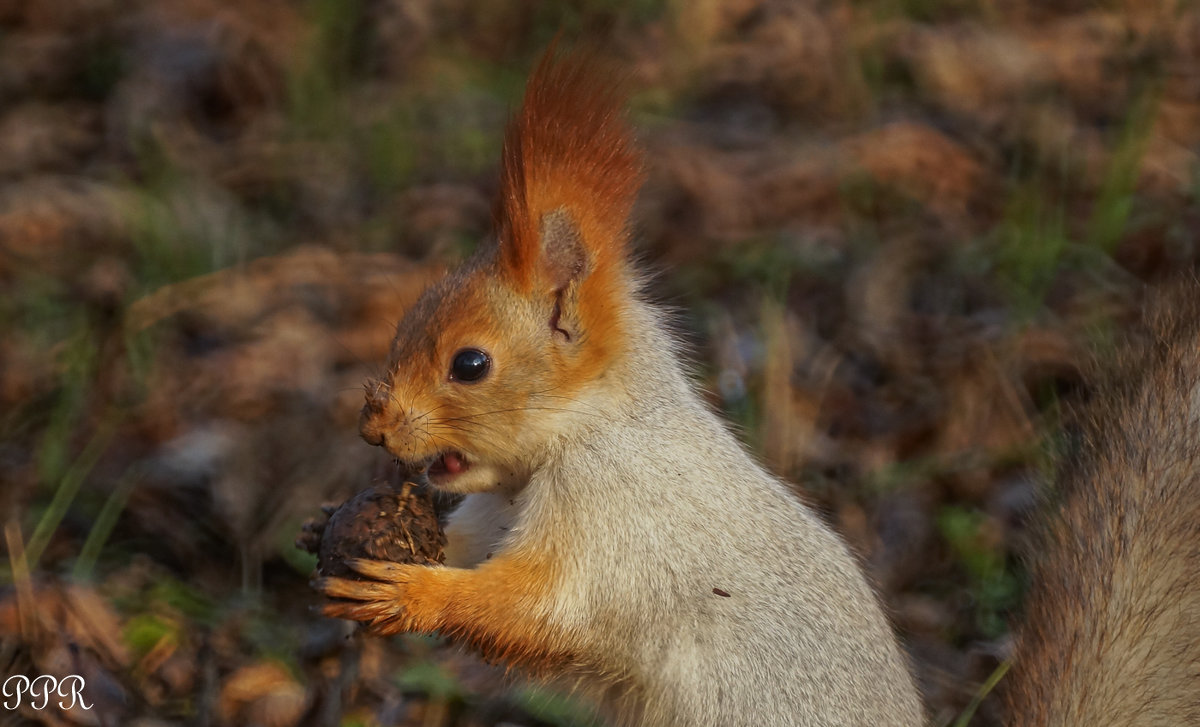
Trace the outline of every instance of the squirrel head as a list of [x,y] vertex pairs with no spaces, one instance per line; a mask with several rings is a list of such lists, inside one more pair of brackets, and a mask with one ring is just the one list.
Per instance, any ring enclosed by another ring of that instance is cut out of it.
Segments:
[[623,96],[593,55],[557,59],[552,46],[531,75],[521,108],[508,127],[503,148],[500,191],[494,209],[494,236],[459,268],[428,288],[400,322],[385,376],[368,384],[360,431],[367,442],[383,446],[411,468],[426,468],[433,484],[458,493],[510,487],[526,480],[540,457],[571,424],[597,415],[588,400],[605,394],[605,376],[627,351],[626,324],[636,285],[627,260],[628,220],[642,179],[641,160],[623,115]]

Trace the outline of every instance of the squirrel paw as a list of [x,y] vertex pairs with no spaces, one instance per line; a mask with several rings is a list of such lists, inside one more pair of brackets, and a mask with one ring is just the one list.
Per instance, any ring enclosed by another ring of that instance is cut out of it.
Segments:
[[427,570],[428,566],[395,563],[386,561],[362,559],[347,559],[344,564],[357,573],[371,580],[360,580],[349,578],[325,577],[317,579],[313,586],[327,597],[335,600],[323,606],[322,613],[328,617],[359,621],[368,625],[372,631],[382,634],[398,633],[408,630],[404,606],[407,588],[413,579],[416,570]]

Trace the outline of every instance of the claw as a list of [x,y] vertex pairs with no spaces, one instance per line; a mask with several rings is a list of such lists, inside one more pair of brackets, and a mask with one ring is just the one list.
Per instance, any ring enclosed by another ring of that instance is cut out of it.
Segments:
[[398,599],[400,594],[394,584],[329,577],[325,577],[317,580],[316,588],[328,597],[349,599],[360,601],[372,601],[381,600],[392,601]]
[[344,561],[345,565],[360,574],[381,581],[396,581],[406,567],[400,564],[388,561],[352,558]]
[[379,602],[332,602],[324,605],[321,610],[322,614],[327,617],[361,622],[368,625],[373,631],[386,631],[385,624],[394,620],[398,614],[397,605]]
[[320,610],[325,617],[357,621],[365,620],[360,611],[361,604],[355,603],[330,603],[322,606]]

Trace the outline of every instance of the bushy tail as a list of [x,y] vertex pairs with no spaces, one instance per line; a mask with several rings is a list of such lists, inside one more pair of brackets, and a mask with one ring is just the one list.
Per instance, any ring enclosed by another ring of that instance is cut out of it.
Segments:
[[1200,724],[1200,286],[1193,281],[1159,298],[1147,316],[1147,339],[1126,352],[1086,417],[1080,450],[1064,467],[1057,505],[1035,554],[1034,580],[1006,691],[1009,725],[1165,725]]

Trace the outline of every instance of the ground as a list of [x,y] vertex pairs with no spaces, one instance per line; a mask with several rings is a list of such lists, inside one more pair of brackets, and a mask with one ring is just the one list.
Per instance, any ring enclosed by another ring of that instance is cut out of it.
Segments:
[[[845,535],[874,581],[911,658],[935,726],[969,718],[973,701],[1010,652],[1009,623],[1020,618],[1029,532],[1068,437],[1070,409],[1091,394],[1089,371],[1118,341],[1146,293],[1199,259],[1196,145],[1200,140],[1200,12],[1190,2],[983,0],[663,0],[479,3],[462,0],[0,0],[0,514],[5,534],[0,582],[0,674],[83,674],[94,711],[21,710],[8,716],[42,724],[408,725],[585,724],[586,714],[566,700],[504,681],[500,672],[430,638],[371,640],[316,615],[307,582],[315,560],[292,545],[304,519],[389,473],[390,459],[356,437],[362,382],[381,364],[396,321],[425,283],[487,236],[502,129],[534,58],[557,32],[563,44],[596,43],[630,73],[631,111],[650,173],[634,219],[636,246],[689,349],[694,376],[752,449]],[[986,699],[969,724],[998,725],[997,708]]]

